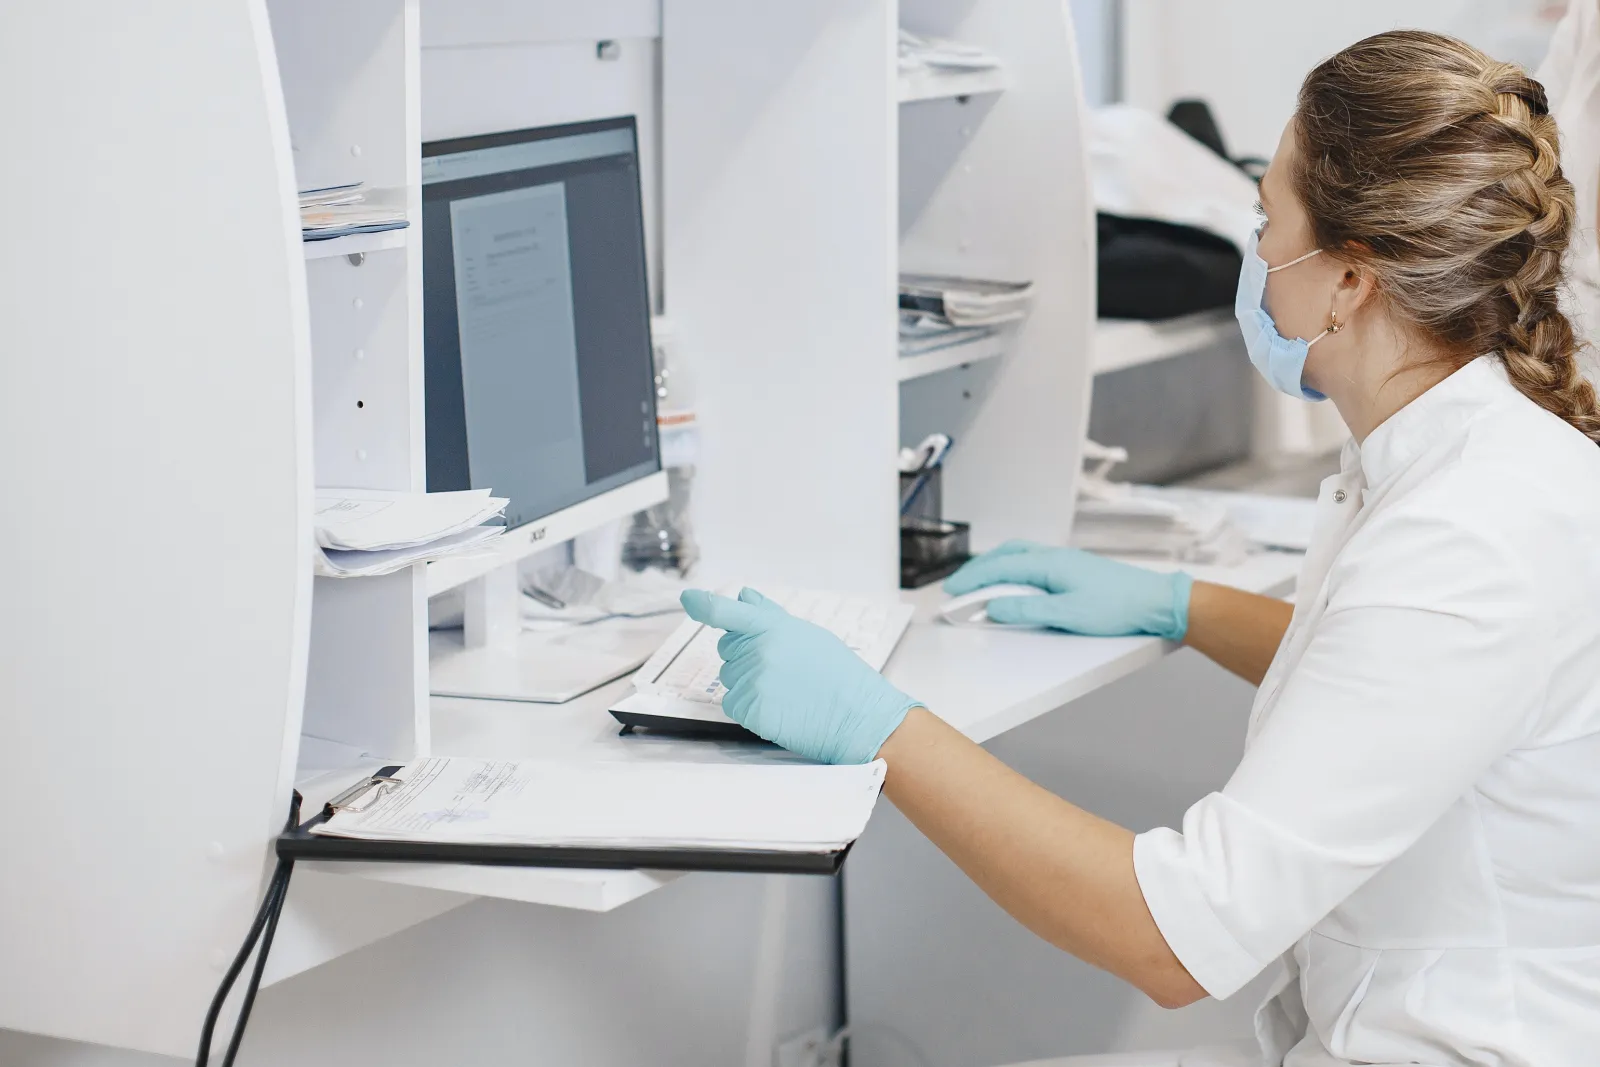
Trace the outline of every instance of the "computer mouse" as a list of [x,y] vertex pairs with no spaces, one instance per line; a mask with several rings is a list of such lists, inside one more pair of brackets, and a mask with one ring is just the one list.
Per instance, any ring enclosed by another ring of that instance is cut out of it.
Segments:
[[1005,597],[1043,595],[1047,591],[1035,586],[1019,584],[996,584],[947,600],[938,610],[938,616],[942,621],[955,625],[1017,625],[992,623],[987,614],[986,607],[990,600]]

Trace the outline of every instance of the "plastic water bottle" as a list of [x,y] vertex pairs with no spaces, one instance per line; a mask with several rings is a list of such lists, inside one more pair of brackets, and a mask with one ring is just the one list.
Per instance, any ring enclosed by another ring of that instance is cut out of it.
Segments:
[[669,321],[656,317],[652,321],[652,332],[658,432],[662,462],[668,481],[668,500],[636,514],[632,521],[623,548],[623,562],[634,570],[661,569],[686,577],[698,559],[698,548],[693,537],[689,513],[690,497],[699,438],[689,378],[677,349]]

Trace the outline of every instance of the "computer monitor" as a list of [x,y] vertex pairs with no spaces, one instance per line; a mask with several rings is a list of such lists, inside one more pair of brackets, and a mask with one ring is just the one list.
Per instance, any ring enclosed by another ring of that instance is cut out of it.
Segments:
[[[430,492],[489,487],[508,499],[508,531],[485,556],[442,560],[429,565],[429,595],[466,585],[465,646],[514,653],[521,624],[515,565],[521,558],[665,499],[656,423],[639,158],[633,117],[428,142],[422,146],[423,293],[427,487]],[[490,674],[487,655],[470,671],[435,662],[434,675]],[[450,683],[449,690],[516,698],[517,693],[483,693],[484,686]]]

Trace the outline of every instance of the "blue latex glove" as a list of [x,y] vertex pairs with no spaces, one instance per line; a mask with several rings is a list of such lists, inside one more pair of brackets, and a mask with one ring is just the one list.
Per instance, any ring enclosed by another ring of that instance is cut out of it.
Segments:
[[994,584],[1013,583],[1037,586],[1050,595],[995,598],[987,604],[986,612],[993,622],[1042,626],[1092,636],[1152,635],[1180,641],[1187,632],[1192,579],[1186,573],[1161,573],[1107,559],[1076,549],[1044,546],[1025,541],[1011,541],[966,563],[945,581],[944,590],[951,595],[962,595]]
[[759,736],[809,758],[831,764],[869,763],[909,710],[920,704],[894,688],[831,632],[793,616],[754,590],[745,588],[736,601],[697,589],[684,592],[680,600],[691,619],[728,632],[719,641],[718,650],[724,661],[719,677],[727,690],[721,706],[729,717]]

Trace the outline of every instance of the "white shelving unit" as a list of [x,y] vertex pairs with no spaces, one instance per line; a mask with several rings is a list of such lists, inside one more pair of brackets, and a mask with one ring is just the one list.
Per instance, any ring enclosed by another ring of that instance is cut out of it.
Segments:
[[[1093,216],[1088,196],[1079,81],[1068,13],[1053,0],[806,5],[775,21],[763,7],[730,0],[669,0],[663,5],[664,307],[695,364],[703,453],[696,475],[695,516],[706,580],[770,580],[827,588],[886,590],[898,584],[894,452],[936,428],[956,438],[943,484],[946,515],[971,522],[977,546],[1014,536],[1063,540],[1072,520],[1073,478],[1087,415],[1093,310]],[[901,270],[1033,280],[1038,294],[1030,317],[993,344],[901,360],[896,338],[897,277]],[[949,79],[936,97],[905,104],[893,45],[899,28],[978,45],[1001,58],[1003,79]],[[1025,454],[1061,473],[1023,486],[1003,476]],[[807,519],[793,522],[795,502],[804,500]]]
[[901,72],[898,77],[898,99],[901,104],[953,98],[957,99],[1004,92],[1009,86],[1009,79],[1004,67],[984,70],[956,71],[925,70]]
[[[181,0],[159,12],[113,4],[88,23],[48,4],[0,7],[0,38],[33,42],[0,70],[0,99],[22,142],[49,147],[50,172],[12,168],[0,190],[27,205],[0,252],[19,284],[0,294],[16,346],[45,356],[0,394],[0,432],[20,513],[59,514],[64,487],[96,486],[96,508],[118,527],[118,566],[105,567],[104,525],[33,524],[5,535],[11,557],[30,561],[9,592],[11,610],[38,623],[0,713],[0,748],[27,754],[20,773],[0,781],[0,803],[73,829],[71,849],[48,833],[26,834],[8,850],[0,922],[0,1026],[173,1055],[191,1054],[197,1021],[254,912],[291,793],[365,757],[402,761],[423,753],[538,756],[556,735],[524,728],[528,707],[456,708],[427,699],[426,582],[421,568],[372,580],[311,579],[311,510],[315,484],[421,491],[425,478],[421,297],[420,0]],[[901,440],[944,428],[958,441],[943,480],[946,513],[971,522],[978,547],[1005,537],[1065,538],[1089,403],[1094,247],[1077,66],[1066,6],[1056,0],[856,0],[772,8],[742,0],[661,0],[660,134],[662,308],[694,363],[701,442],[694,498],[704,577],[883,593],[898,584],[895,457]],[[337,865],[297,875],[267,975],[278,981],[484,895],[599,910],[664,883],[652,874]],[[1034,313],[993,344],[932,359],[908,377],[896,351],[896,279],[900,269],[1034,280]],[[409,229],[306,245],[299,238],[295,189],[355,180],[405,196]],[[903,98],[893,47],[898,26],[985,46],[1005,61],[1003,76],[965,76]],[[482,4],[469,13],[472,41],[537,39],[578,7]],[[112,602],[140,612],[123,627],[85,628],[82,604]],[[204,486],[205,524],[180,541],[171,509],[194,502]],[[571,721],[574,745],[615,730],[593,714]],[[83,203],[105,204],[121,225],[113,234]],[[39,93],[69,74],[81,93]]]
[[[6,191],[39,208],[40,229],[21,219],[6,250],[57,276],[70,272],[50,249],[90,245],[83,203],[97,203],[119,220],[112,240],[103,230],[71,311],[45,306],[58,286],[28,289],[6,320],[62,381],[34,380],[29,409],[7,413],[6,430],[41,444],[71,433],[11,486],[24,498],[81,483],[89,455],[108,481],[96,495],[121,530],[116,558],[58,528],[40,545],[7,545],[49,580],[12,588],[14,606],[46,624],[59,605],[114,601],[130,609],[104,636],[31,657],[37,671],[7,680],[17,707],[73,707],[5,740],[50,776],[8,779],[0,793],[12,810],[48,810],[72,835],[31,834],[8,855],[7,910],[28,928],[0,928],[0,1026],[173,1055],[192,1054],[197,1021],[253,916],[294,784],[307,776],[296,753],[337,747],[404,760],[430,749],[422,570],[344,582],[311,578],[311,507],[315,484],[420,490],[424,484],[420,227],[309,244],[300,240],[296,189],[353,180],[403,191],[409,218],[420,219],[418,0],[195,0],[153,13],[108,11],[87,26],[70,11],[0,13],[0,38],[43,36],[1,75],[7,101],[37,98],[29,89],[69,72],[82,91],[6,112],[71,171],[45,187],[18,173]],[[459,905],[470,896],[398,886],[364,891],[353,878],[297,878],[269,975],[281,979]],[[208,498],[196,524],[174,514],[202,485]],[[114,152],[121,165],[109,185],[102,159],[74,158],[78,150]],[[57,324],[47,339],[27,332],[48,313]],[[163,56],[129,75],[128,55]]]
[[[1065,540],[1072,520],[1078,455],[1086,424],[1091,377],[1088,362],[1094,318],[1094,231],[1083,130],[1084,115],[1074,38],[1067,6],[1053,0],[985,0],[957,5],[935,0],[900,0],[896,13],[900,25],[918,34],[977,45],[1001,60],[997,70],[940,75],[909,86],[901,79],[897,115],[898,168],[896,195],[899,237],[898,260],[900,271],[1033,281],[1035,294],[1028,319],[973,348],[987,357],[979,362],[948,351],[898,362],[900,444],[913,444],[929,431],[947,431],[957,442],[944,469],[943,498],[946,517],[971,522],[975,550],[1018,536],[1050,542]],[[1052,473],[1024,475],[1017,458],[1027,457]]]
[[1101,319],[1095,327],[1093,368],[1096,375],[1108,373],[1185,354],[1238,338],[1238,328],[1232,312],[1226,309],[1215,309],[1161,321],[1148,321]]
[[[311,313],[313,484],[419,491],[425,487],[422,382],[420,173],[419,0],[360,0],[328,8],[311,0],[268,0],[272,38],[287,116],[297,188],[314,188],[363,180],[370,188],[402,190],[410,227],[311,243],[306,248],[305,285]],[[403,760],[428,751],[424,573],[418,567],[379,579],[315,579],[303,733],[388,759]],[[312,245],[335,246],[314,257]]]

